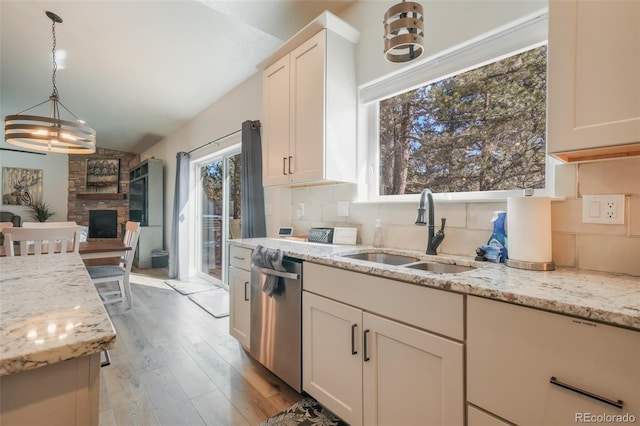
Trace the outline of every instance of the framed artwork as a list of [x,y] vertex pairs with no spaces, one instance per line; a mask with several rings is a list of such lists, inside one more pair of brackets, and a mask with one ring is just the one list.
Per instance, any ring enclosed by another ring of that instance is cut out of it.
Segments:
[[42,203],[43,199],[43,169],[31,169],[3,167],[2,172],[2,203],[6,205],[20,205],[27,206]]
[[86,162],[86,182],[85,191],[88,193],[118,193],[119,181],[119,159],[88,159]]

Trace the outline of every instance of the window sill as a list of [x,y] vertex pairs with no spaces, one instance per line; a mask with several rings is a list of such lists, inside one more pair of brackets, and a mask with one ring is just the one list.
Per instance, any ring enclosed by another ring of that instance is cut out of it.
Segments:
[[[490,197],[465,196],[461,194],[459,196],[448,194],[442,194],[432,193],[434,202],[441,203],[506,203],[508,198],[522,196],[521,192],[517,191],[519,193],[492,196]],[[355,204],[418,204],[420,199],[420,194],[411,194],[409,195],[382,197],[372,199],[357,199],[352,202]],[[550,197],[552,202],[557,201],[564,201],[568,197],[558,196],[552,196],[543,193],[532,196],[534,197]]]

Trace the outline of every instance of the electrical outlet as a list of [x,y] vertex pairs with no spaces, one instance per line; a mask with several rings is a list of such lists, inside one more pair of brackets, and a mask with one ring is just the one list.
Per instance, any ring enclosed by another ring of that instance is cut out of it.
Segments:
[[607,195],[583,195],[583,223],[614,224],[624,224],[625,198],[625,194],[609,194]]

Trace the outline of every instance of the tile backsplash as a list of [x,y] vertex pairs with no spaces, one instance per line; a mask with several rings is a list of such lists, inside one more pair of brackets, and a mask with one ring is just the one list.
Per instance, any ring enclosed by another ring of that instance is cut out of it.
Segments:
[[[552,202],[552,237],[553,259],[557,266],[628,274],[640,276],[640,158],[577,164],[576,196]],[[281,218],[285,223],[287,214],[296,234],[305,234],[310,226],[358,226],[358,243],[371,244],[373,238],[375,219],[380,218],[383,224],[383,245],[387,247],[426,250],[427,227],[414,225],[417,211],[417,203],[353,203],[357,190],[356,185],[341,184],[315,187],[284,189],[279,191],[291,191],[287,196],[278,195],[284,211]],[[487,242],[492,229],[491,218],[494,210],[506,210],[506,202],[447,202],[435,202],[436,225],[440,223],[440,217],[446,217],[445,239],[439,249],[441,253],[469,256],[474,256],[476,247]],[[582,224],[582,194],[618,194],[626,194],[625,225]],[[349,201],[349,216],[338,216],[339,201]]]

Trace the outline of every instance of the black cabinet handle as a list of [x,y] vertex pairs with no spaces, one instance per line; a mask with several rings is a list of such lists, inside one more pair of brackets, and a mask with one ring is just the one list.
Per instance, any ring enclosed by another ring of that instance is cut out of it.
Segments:
[[291,174],[291,162],[293,157],[291,156],[289,156],[288,159],[289,159],[288,164],[288,174]]
[[245,301],[249,301],[248,293],[247,290],[247,286],[249,283],[249,281],[246,281],[244,284],[244,299]]
[[288,174],[286,172],[286,159],[287,161],[286,157],[283,157],[283,170],[282,168],[283,175],[284,175]]
[[238,260],[243,260],[246,258],[242,257],[241,257],[234,255],[233,257]]
[[623,408],[623,401],[619,400],[615,401],[598,395],[565,383],[558,381],[556,377],[552,376],[549,382],[552,384],[560,387],[597,400],[621,409]]
[[370,331],[369,329],[365,329],[363,335],[363,342],[364,362],[366,362],[370,360],[369,355],[368,357],[367,342],[367,336]]
[[351,350],[352,355],[356,355],[357,353],[356,349],[355,348],[355,330],[357,326],[357,324],[353,324],[351,327],[351,340],[352,352]]

